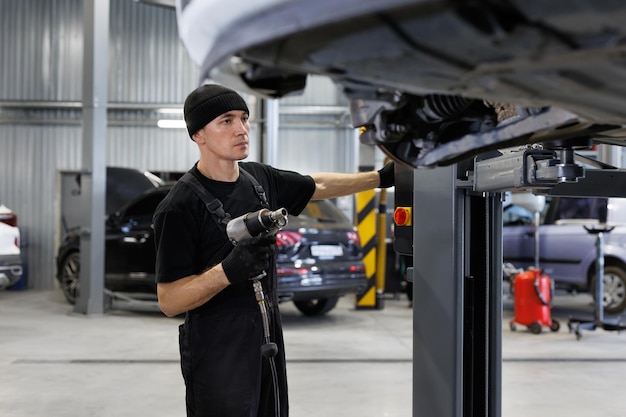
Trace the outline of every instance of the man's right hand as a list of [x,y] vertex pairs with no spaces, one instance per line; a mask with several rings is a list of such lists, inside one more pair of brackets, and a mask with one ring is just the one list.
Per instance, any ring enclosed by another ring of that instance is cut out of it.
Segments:
[[262,237],[264,238],[253,239],[239,243],[222,262],[222,266],[227,278],[231,284],[237,284],[248,280],[261,274],[269,268],[271,256],[274,250],[274,246],[276,241],[275,237]]

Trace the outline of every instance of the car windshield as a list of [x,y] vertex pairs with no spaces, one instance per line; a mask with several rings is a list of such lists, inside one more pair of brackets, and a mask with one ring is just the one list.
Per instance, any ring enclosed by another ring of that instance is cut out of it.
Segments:
[[554,221],[573,219],[593,219],[597,220],[601,223],[605,223],[607,219],[607,205],[608,199],[604,198],[579,198],[561,197],[556,201]]
[[132,223],[136,225],[143,225],[143,226],[151,224],[153,215],[158,205],[166,196],[166,191],[162,192],[154,192],[145,196],[146,197],[141,198],[127,206],[122,212],[118,212],[116,216],[123,216],[116,219],[122,224],[127,224]]
[[348,222],[348,220],[340,210],[333,204],[327,201],[311,201],[299,216],[293,218],[294,222],[303,223],[320,222],[337,223]]
[[[546,202],[546,207],[542,214],[542,224],[563,224],[569,221],[594,219],[593,220],[600,223],[606,223],[607,219],[608,198],[585,198],[559,197],[557,198],[548,198]],[[533,224],[533,213],[527,208],[514,204],[503,207],[503,226],[524,226]]]
[[506,206],[503,210],[503,226],[509,226],[532,225],[534,216],[531,211],[523,207],[513,204]]

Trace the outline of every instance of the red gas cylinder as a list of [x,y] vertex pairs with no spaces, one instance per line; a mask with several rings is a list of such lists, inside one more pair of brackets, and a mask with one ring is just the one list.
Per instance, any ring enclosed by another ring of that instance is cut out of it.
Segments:
[[513,289],[514,299],[514,318],[510,323],[511,330],[516,330],[516,323],[527,326],[530,331],[535,334],[541,333],[543,326],[549,327],[551,331],[558,331],[560,326],[558,321],[551,319],[551,305],[553,296],[554,288],[553,282],[548,275],[542,273],[541,269],[533,268],[529,269],[516,275],[511,284]]

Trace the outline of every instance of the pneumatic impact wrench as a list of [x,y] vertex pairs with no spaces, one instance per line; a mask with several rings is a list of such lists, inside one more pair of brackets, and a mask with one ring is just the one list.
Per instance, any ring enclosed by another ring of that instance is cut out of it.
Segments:
[[[273,212],[266,208],[245,214],[229,221],[226,228],[227,234],[229,239],[234,246],[247,240],[253,239],[265,236],[273,236],[287,224],[287,211],[284,207]],[[268,274],[264,272],[252,278],[251,279],[256,299],[261,312],[264,332],[264,343],[261,347],[261,352],[264,357],[270,358],[275,356],[278,350],[277,345],[270,340],[269,323],[261,279]]]

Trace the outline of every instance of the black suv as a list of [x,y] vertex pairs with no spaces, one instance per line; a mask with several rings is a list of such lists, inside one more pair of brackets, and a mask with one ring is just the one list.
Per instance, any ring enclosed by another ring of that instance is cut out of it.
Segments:
[[[358,234],[349,219],[330,201],[311,201],[299,216],[290,216],[288,225],[277,234],[278,295],[281,301],[292,301],[304,315],[322,315],[334,308],[340,296],[347,294],[354,294],[365,289],[366,281],[362,250]],[[106,223],[105,266],[105,285],[107,292],[140,299],[155,299],[155,248],[152,216],[157,206],[170,190],[173,185],[162,185],[144,193],[107,217]],[[79,289],[80,263],[80,239],[78,231],[70,231],[59,248],[57,259],[57,277],[65,297],[71,303],[75,302]]]

